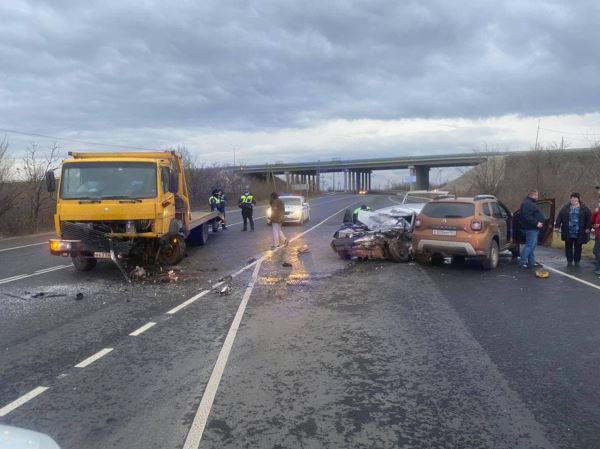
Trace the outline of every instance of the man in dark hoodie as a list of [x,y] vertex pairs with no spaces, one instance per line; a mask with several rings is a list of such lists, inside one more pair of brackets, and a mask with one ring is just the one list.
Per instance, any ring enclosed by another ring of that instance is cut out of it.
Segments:
[[591,211],[580,199],[580,194],[575,192],[570,195],[569,203],[563,206],[558,215],[555,225],[555,230],[561,232],[561,240],[565,242],[565,253],[567,260],[567,266],[578,266],[581,259],[582,245],[588,242],[590,237],[591,221]]
[[545,217],[538,207],[536,203],[539,197],[538,190],[532,189],[528,192],[528,196],[523,201],[521,205],[520,223],[520,227],[525,236],[525,245],[521,257],[521,266],[525,268],[540,266],[536,261],[534,252],[537,245],[539,232],[543,227]]

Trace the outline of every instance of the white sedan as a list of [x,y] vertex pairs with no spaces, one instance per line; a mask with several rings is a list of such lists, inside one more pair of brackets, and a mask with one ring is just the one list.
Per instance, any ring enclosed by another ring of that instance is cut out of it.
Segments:
[[[283,203],[285,208],[284,223],[297,223],[302,224],[310,220],[310,206],[304,196],[296,195],[287,195],[279,197]],[[271,224],[271,210],[270,206],[267,210],[267,220],[268,224]]]

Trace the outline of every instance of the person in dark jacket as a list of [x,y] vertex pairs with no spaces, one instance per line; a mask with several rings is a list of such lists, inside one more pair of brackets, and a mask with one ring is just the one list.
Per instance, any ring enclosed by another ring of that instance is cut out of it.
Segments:
[[567,266],[578,266],[581,259],[582,245],[588,242],[590,237],[591,221],[591,211],[580,199],[580,194],[575,192],[570,195],[569,203],[563,206],[558,215],[555,225],[555,230],[561,234],[561,240],[565,242],[565,253],[567,260]]
[[600,276],[600,200],[598,200],[597,205],[592,215],[592,227],[594,231],[595,237],[595,241],[593,251],[596,261],[594,273]]
[[283,240],[283,245],[287,247],[288,241],[283,233],[281,228],[283,221],[285,213],[285,207],[283,203],[276,192],[272,192],[270,196],[271,217],[273,242],[272,249],[274,249],[280,246],[280,241]]
[[535,249],[537,245],[539,232],[543,228],[545,217],[538,207],[536,203],[539,197],[538,191],[533,189],[528,192],[528,196],[523,201],[520,210],[520,227],[525,236],[525,244],[523,252],[521,256],[521,266],[525,268],[540,266],[535,259]]

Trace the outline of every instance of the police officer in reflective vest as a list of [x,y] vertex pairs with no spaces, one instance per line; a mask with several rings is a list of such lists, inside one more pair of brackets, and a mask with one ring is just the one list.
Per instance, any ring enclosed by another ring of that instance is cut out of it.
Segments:
[[[218,189],[214,189],[210,198],[209,196],[209,204],[212,211],[217,211],[221,213],[221,219],[222,229],[227,229],[225,219],[225,208],[226,202],[222,190]],[[217,226],[213,226],[213,230],[215,233],[218,229],[218,223]]]
[[361,206],[356,208],[353,212],[353,223],[357,223],[358,221],[358,215],[361,210],[367,211],[371,211],[371,209],[369,206],[365,205],[361,205]]
[[250,192],[248,188],[241,196],[238,203],[238,207],[240,207],[243,220],[243,227],[242,231],[247,231],[247,222],[250,221],[250,227],[251,231],[254,231],[253,210],[254,206],[256,205],[256,201],[254,197]]

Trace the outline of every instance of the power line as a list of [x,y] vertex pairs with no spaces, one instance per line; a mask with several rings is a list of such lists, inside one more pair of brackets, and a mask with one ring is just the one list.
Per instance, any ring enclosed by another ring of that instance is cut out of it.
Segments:
[[5,132],[5,133],[22,135],[32,137],[38,137],[51,139],[53,140],[64,141],[82,144],[100,146],[117,148],[138,150],[147,151],[159,151],[159,150],[140,147],[129,146],[125,145],[110,144],[79,140],[76,139],[64,138],[35,133],[25,132],[16,130],[0,128],[0,132]]

